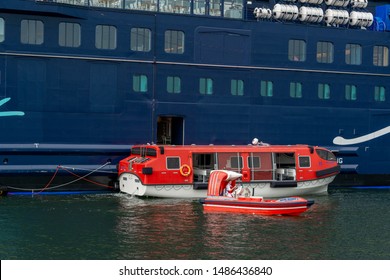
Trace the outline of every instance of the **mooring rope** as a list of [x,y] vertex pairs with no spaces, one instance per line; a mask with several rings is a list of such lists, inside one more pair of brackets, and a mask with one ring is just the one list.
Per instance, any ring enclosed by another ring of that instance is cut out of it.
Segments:
[[[7,186],[8,189],[23,191],[31,191],[33,194],[38,195],[44,191],[51,190],[63,187],[72,184],[81,180],[83,180],[93,184],[108,188],[113,189],[114,187],[97,182],[86,178],[87,177],[98,171],[111,163],[110,161],[109,161],[104,164],[92,170],[88,173],[82,176],[80,176],[69,170],[67,168],[71,168],[75,170],[77,169],[86,171],[87,169],[73,168],[73,167],[58,165],[55,171],[47,184],[42,188],[32,189],[20,188],[12,186]],[[61,184],[49,187],[57,175],[60,169],[61,169],[67,172],[76,177],[77,177],[77,179]],[[115,172],[111,172],[109,173],[113,173]],[[33,192],[37,191],[37,193]],[[109,171],[104,171],[107,172]]]

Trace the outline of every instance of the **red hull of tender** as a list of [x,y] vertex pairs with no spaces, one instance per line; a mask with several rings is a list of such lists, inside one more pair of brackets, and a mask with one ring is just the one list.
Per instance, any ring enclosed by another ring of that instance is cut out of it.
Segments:
[[298,197],[292,197],[276,200],[265,200],[261,198],[247,198],[243,197],[235,198],[213,197],[208,197],[205,199],[201,200],[205,211],[210,212],[229,212],[264,215],[288,215],[297,216],[308,210],[315,201],[305,199]]

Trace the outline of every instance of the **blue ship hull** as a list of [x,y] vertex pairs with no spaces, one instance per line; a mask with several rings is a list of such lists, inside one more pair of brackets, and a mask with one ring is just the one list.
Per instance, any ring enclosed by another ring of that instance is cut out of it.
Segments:
[[[256,19],[252,14],[256,5],[272,5],[267,2],[243,2],[236,15],[232,6],[222,10],[216,17],[210,1],[205,1],[206,10],[198,9],[191,0],[188,10],[172,10],[165,10],[160,1],[151,1],[157,5],[143,9],[129,1],[80,1],[74,0],[46,1],[13,0],[0,2],[0,186],[7,187],[9,191],[76,190],[115,190],[116,165],[120,159],[127,156],[131,145],[152,142],[160,144],[248,144],[254,136],[270,144],[291,144],[302,143],[327,147],[334,151],[338,158],[342,172],[334,182],[335,186],[390,185],[390,73],[386,57],[373,64],[378,58],[372,53],[390,47],[390,32],[323,24]],[[319,63],[318,42],[331,42],[334,48],[332,62]],[[347,45],[360,46],[361,54],[357,63],[346,60]],[[290,54],[290,42],[304,42],[304,57],[297,51],[297,59]],[[330,87],[330,97],[319,96],[319,84]],[[346,86],[354,87],[354,97],[347,96]],[[291,90],[292,84],[303,88],[298,93]],[[131,35],[137,33],[138,44]],[[378,54],[389,55],[385,50]],[[231,2],[221,1],[226,6]],[[268,83],[268,89],[261,88]]]

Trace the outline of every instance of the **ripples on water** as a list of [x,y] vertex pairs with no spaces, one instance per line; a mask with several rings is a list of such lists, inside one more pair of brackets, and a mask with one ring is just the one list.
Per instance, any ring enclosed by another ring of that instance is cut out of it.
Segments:
[[337,189],[331,191],[329,195],[314,197],[316,203],[309,211],[298,217],[260,216],[243,214],[203,213],[202,206],[195,200],[157,199],[138,199],[123,194],[101,195],[54,196],[12,196],[0,198],[2,212],[0,216],[0,259],[174,259],[342,259],[390,259],[390,238],[389,205],[390,190],[367,190]]

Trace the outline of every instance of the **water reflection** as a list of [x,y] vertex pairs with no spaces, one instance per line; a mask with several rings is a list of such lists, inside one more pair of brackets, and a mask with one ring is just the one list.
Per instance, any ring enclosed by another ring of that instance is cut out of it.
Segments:
[[121,249],[128,251],[123,253],[123,258],[160,259],[308,259],[320,255],[326,245],[327,232],[323,225],[329,223],[329,217],[323,214],[326,210],[326,206],[313,207],[313,211],[299,217],[267,217],[254,215],[219,213],[203,213],[202,207],[197,201],[183,200],[144,200],[135,198],[121,197],[121,215],[118,220],[117,230],[120,234],[122,242]]
[[387,217],[390,190],[376,191],[336,190],[325,196],[314,197],[316,202],[310,210],[299,217],[259,216],[255,215],[224,213],[204,213],[201,204],[195,200],[155,199],[140,199],[121,194],[50,197],[1,197],[2,213],[0,217],[0,259],[189,259],[390,259],[390,224]]

